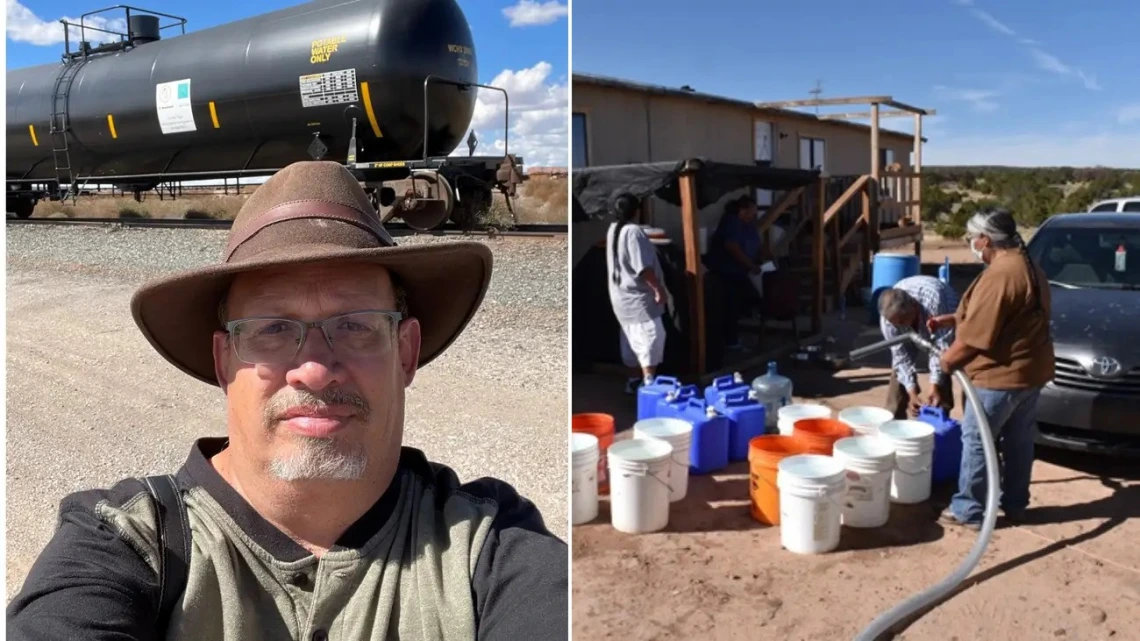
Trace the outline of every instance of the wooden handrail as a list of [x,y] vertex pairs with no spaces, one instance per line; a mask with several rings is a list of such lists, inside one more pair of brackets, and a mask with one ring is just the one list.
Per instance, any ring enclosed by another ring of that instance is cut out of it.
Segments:
[[830,206],[824,214],[822,226],[826,227],[831,221],[855,194],[859,193],[867,184],[871,179],[871,175],[862,175]]
[[759,233],[764,233],[784,211],[797,201],[804,190],[804,187],[799,187],[786,193],[784,197],[775,205],[768,210],[765,214],[758,218],[755,224]]
[[845,248],[850,240],[854,237],[857,232],[861,230],[866,223],[865,217],[861,215],[839,241],[839,248]]

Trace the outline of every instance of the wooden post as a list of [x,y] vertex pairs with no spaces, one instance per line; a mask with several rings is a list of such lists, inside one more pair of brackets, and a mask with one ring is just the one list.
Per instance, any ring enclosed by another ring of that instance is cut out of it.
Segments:
[[691,366],[693,375],[698,377],[704,373],[706,352],[705,310],[703,294],[703,281],[701,274],[697,212],[697,196],[695,178],[692,173],[683,173],[679,179],[679,183],[682,205],[681,209],[685,251],[686,277],[689,290],[689,319]]
[[871,200],[870,195],[871,183],[865,184],[861,193],[861,209],[862,207],[861,219],[864,225],[864,240],[862,249],[860,253],[862,264],[862,276],[864,285],[868,287],[871,283],[870,259],[874,240],[870,224],[871,212]]
[[[913,219],[915,224],[921,227],[922,223],[922,181],[921,177],[922,165],[922,114],[918,113],[915,116],[914,157],[914,164],[913,171],[914,175],[911,199],[915,202]],[[915,246],[915,254],[921,258],[922,233],[916,237]]]
[[870,211],[870,216],[868,222],[871,234],[871,241],[870,252],[877,252],[879,248],[880,209],[878,201],[878,194],[880,186],[881,169],[880,165],[879,128],[879,103],[872,103],[871,111],[872,185]]
[[911,199],[918,202],[914,207],[915,212],[913,218],[916,224],[921,224],[921,181],[922,159],[922,114],[915,114],[915,122],[913,174],[916,174],[912,180],[912,189],[913,193]]
[[824,299],[825,238],[827,233],[823,225],[826,208],[826,180],[821,176],[817,182],[817,196],[818,202],[812,213],[814,219],[813,232],[813,263],[815,267],[814,298],[812,321],[812,334],[819,334],[822,330],[822,319]]
[[[833,270],[834,282],[833,287],[834,301],[837,309],[844,292],[843,281],[844,264],[842,248],[842,234],[841,222],[843,218],[843,213],[842,209],[834,215],[831,223],[825,223],[825,231],[830,231],[831,237],[831,248],[834,258]],[[826,214],[827,206],[823,207]]]
[[876,182],[880,179],[881,168],[880,165],[880,145],[879,112],[879,104],[874,102],[871,106],[871,151],[872,155],[871,162],[871,173]]

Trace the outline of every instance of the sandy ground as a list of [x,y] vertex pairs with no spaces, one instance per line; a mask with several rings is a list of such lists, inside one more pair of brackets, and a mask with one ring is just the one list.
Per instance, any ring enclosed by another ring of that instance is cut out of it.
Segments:
[[[890,523],[874,531],[843,528],[839,550],[821,556],[800,556],[781,548],[779,528],[762,525],[748,515],[748,463],[742,462],[709,476],[690,477],[689,496],[672,507],[667,530],[649,535],[625,535],[611,528],[608,502],[603,500],[598,518],[573,530],[573,633],[575,638],[656,640],[673,639],[746,639],[818,640],[851,639],[881,613],[944,578],[966,557],[978,534],[959,528],[946,529],[935,521],[953,489],[939,486],[929,502],[914,506],[892,505]],[[899,632],[895,639],[947,640],[1140,639],[1140,472],[1135,463],[1040,449],[1034,470],[1029,525],[1007,526],[1001,521],[981,562],[953,596]],[[796,397],[824,403],[837,410],[854,405],[881,405],[885,400],[889,355],[881,353],[858,366],[834,374],[810,365],[780,364],[794,382]],[[574,376],[574,412],[599,411],[614,413],[621,438],[628,438],[635,418],[635,401],[619,392],[620,378],[595,374]],[[882,340],[876,328],[862,323],[862,310],[852,310],[846,323],[831,319],[827,326],[841,350]],[[973,258],[959,243],[927,243],[923,263],[966,263]]]
[[[183,463],[196,437],[226,434],[224,397],[217,388],[195,381],[174,368],[149,346],[130,316],[129,301],[134,289],[158,260],[157,239],[175,234],[130,231],[125,233],[41,227],[8,229],[7,352],[6,586],[10,600],[55,528],[59,502],[66,493],[93,487],[106,487],[123,477],[172,472]],[[567,499],[565,344],[565,240],[507,239],[488,242],[494,253],[496,271],[488,297],[470,325],[447,352],[419,372],[407,395],[405,444],[421,449],[433,460],[450,465],[464,481],[488,475],[505,480],[538,505],[551,531],[565,540],[568,536]],[[179,246],[162,247],[188,263],[211,262],[217,258],[225,236],[211,231],[178,235]]]

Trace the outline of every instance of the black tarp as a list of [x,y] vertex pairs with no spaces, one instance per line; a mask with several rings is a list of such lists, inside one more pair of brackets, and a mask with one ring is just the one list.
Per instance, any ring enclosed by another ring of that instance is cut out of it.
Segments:
[[604,220],[610,217],[610,205],[620,193],[630,193],[641,199],[651,195],[677,206],[681,205],[679,176],[687,170],[693,173],[696,180],[698,210],[717,202],[725,195],[742,188],[787,191],[813,183],[820,177],[818,170],[785,169],[768,166],[718,162],[700,158],[687,160],[581,168],[572,171],[572,222],[582,222],[590,220]]
[[[592,246],[574,269],[572,288],[573,341],[572,360],[574,373],[588,371],[593,362],[622,366],[620,351],[620,327],[614,315],[606,285],[606,259],[604,249]],[[661,262],[666,286],[673,298],[673,305],[662,318],[666,333],[664,360],[658,367],[658,374],[681,376],[688,375],[693,367],[689,341],[689,292],[685,288],[684,251],[675,245],[656,246],[658,258]],[[719,369],[723,362],[723,348],[721,282],[714,274],[706,271],[704,283],[704,299],[706,311],[706,370]]]

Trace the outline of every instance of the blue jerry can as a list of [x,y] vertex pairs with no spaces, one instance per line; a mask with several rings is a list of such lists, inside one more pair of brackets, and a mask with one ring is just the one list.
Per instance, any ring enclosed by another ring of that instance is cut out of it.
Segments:
[[959,476],[962,453],[961,428],[961,422],[950,418],[948,412],[939,407],[923,406],[917,419],[933,426],[935,430],[931,483],[939,483],[947,481],[957,482]]
[[753,438],[766,434],[765,409],[764,405],[758,402],[758,397],[755,391],[749,389],[722,395],[715,407],[719,413],[723,414],[729,419],[729,461],[747,460],[750,442]]
[[715,408],[706,404],[703,399],[690,397],[680,417],[693,425],[693,429],[690,448],[690,474],[706,474],[725,468],[729,461],[729,422],[727,417],[717,412]]
[[680,415],[687,406],[689,400],[697,396],[698,389],[696,385],[686,385],[680,386],[676,389],[668,392],[657,400],[656,414],[655,418],[684,418]]
[[638,403],[637,420],[643,420],[657,417],[657,405],[660,398],[664,396],[670,391],[678,389],[680,384],[677,378],[668,376],[657,376],[650,384],[641,386],[638,390]]
[[738,391],[750,389],[750,385],[744,379],[740,371],[733,374],[716,378],[704,391],[704,399],[707,405],[716,407],[721,395]]

